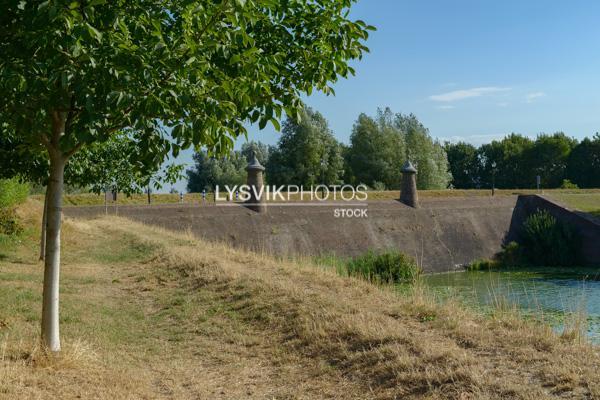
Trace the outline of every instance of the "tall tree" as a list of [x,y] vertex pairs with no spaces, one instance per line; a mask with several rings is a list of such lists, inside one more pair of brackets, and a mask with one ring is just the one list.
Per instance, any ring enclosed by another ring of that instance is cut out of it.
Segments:
[[396,131],[393,125],[393,114],[389,108],[384,110],[379,109],[376,118],[371,118],[365,114],[361,114],[354,125],[350,140],[350,146],[347,150],[346,155],[347,164],[351,169],[355,184],[362,183],[374,188],[381,184],[387,188],[399,188],[401,176],[401,167],[404,161],[406,150],[403,136]]
[[188,192],[193,192],[198,193],[204,190],[213,191],[217,185],[221,187],[228,185],[240,185],[246,182],[246,173],[245,168],[248,163],[247,158],[240,151],[235,151],[226,156],[211,156],[205,151],[201,151],[194,154],[194,167],[187,170],[188,181],[187,186]]
[[380,182],[386,189],[399,189],[402,165],[408,159],[417,165],[418,170],[417,179],[417,185],[419,189],[439,189],[446,188],[451,177],[448,171],[448,164],[445,151],[441,145],[430,137],[428,129],[423,126],[414,115],[395,114],[388,107],[384,110],[379,109],[376,118],[371,118],[362,113],[354,126],[350,140],[351,145],[346,154],[348,163],[357,182],[364,183],[373,187],[379,186]]
[[324,117],[319,113],[308,108],[302,112],[299,121],[289,118],[285,121],[282,134],[277,146],[270,153],[266,169],[266,176],[270,184],[279,185],[293,184],[307,186],[323,184],[329,185],[341,183],[343,175],[343,160],[341,152],[341,146],[334,137]]
[[596,133],[592,139],[586,138],[577,145],[573,149],[569,155],[568,159],[566,172],[568,179],[582,188],[600,188],[600,134]]
[[261,165],[266,165],[269,157],[269,150],[268,146],[260,142],[250,141],[243,144],[241,150],[232,152],[225,156],[211,156],[206,150],[202,150],[194,154],[194,166],[186,171],[188,179],[187,188],[189,192],[201,192],[204,190],[213,191],[217,185],[221,187],[225,185],[240,185],[246,182],[247,173],[245,168],[255,155]]
[[459,189],[469,189],[476,188],[479,184],[480,165],[478,155],[477,148],[470,144],[463,142],[454,143],[446,142],[444,146],[447,156],[449,169],[452,176],[452,187]]
[[258,122],[263,129],[269,121],[276,126],[282,111],[297,117],[300,107],[300,95],[316,89],[331,93],[331,83],[354,72],[346,61],[361,57],[370,27],[361,21],[350,21],[347,16],[352,0],[270,2],[254,0],[177,1],[173,0],[96,0],[87,2],[52,0],[42,2],[2,0],[0,47],[0,128],[27,138],[26,143],[39,143],[45,146],[50,161],[48,193],[48,231],[45,262],[42,322],[42,342],[52,351],[60,350],[58,307],[59,287],[61,204],[65,167],[69,159],[85,145],[105,141],[116,132],[129,128],[135,132],[140,163],[150,168],[161,163],[170,151],[175,155],[184,147],[204,145],[218,152],[227,152],[238,135],[245,133],[245,122]]
[[452,178],[448,168],[448,162],[446,153],[442,146],[438,141],[431,138],[429,131],[417,118],[414,114],[406,115],[400,114],[396,114],[394,124],[404,138],[406,145],[406,151],[405,158],[411,160],[415,165],[418,171],[417,176],[417,187],[420,189],[446,189]]
[[567,162],[572,149],[577,145],[577,141],[573,138],[569,137],[562,132],[558,132],[551,135],[542,134],[538,136],[533,145],[525,155],[525,161],[522,165],[533,174],[541,176],[541,183],[543,188],[558,188],[566,177]]
[[492,141],[491,143],[483,145],[478,149],[481,170],[480,174],[481,184],[482,187],[491,188],[493,179],[495,179],[495,185],[499,188],[528,188],[535,184],[535,175],[528,169],[523,167],[527,156],[527,151],[533,147],[533,141],[527,137],[519,134],[512,133],[499,141]]

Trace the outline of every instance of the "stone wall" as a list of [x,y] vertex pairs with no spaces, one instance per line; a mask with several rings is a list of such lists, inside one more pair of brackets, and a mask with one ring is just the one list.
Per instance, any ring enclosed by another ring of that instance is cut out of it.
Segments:
[[[206,239],[226,242],[236,246],[283,256],[295,255],[310,256],[321,254],[336,254],[342,256],[356,256],[368,250],[398,249],[416,258],[426,271],[437,272],[460,269],[462,265],[480,258],[489,258],[501,249],[501,245],[514,222],[513,211],[517,202],[517,196],[492,197],[426,199],[421,201],[421,208],[414,209],[396,201],[367,202],[367,218],[336,218],[334,214],[335,206],[278,206],[270,204],[267,214],[258,214],[238,204],[227,206],[203,205],[185,205],[118,206],[118,214],[137,221],[176,230],[191,230],[195,235]],[[65,215],[72,217],[91,217],[104,214],[104,207],[65,207]],[[116,210],[110,206],[109,213],[114,214]]]
[[578,233],[581,240],[581,246],[580,251],[581,261],[587,266],[600,266],[600,224],[597,218],[585,213],[573,210],[544,196],[534,195],[523,195],[518,197],[511,223],[507,240],[518,240],[522,224],[526,217],[539,209],[546,210],[558,220],[567,224]]

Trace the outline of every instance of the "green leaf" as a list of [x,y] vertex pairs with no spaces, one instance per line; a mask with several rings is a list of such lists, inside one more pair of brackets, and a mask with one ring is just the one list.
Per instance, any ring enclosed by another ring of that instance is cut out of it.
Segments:
[[88,33],[100,43],[101,43],[102,39],[103,36],[101,32],[99,31],[94,27],[88,23],[86,23],[86,27],[88,31]]
[[275,118],[271,118],[270,120],[272,124],[275,129],[275,130],[280,131],[281,129],[281,127],[279,121]]

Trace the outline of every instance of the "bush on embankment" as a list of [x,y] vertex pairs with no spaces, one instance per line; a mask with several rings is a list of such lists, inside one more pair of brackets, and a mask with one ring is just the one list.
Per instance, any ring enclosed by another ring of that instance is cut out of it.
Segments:
[[579,259],[578,255],[579,239],[577,235],[569,225],[558,220],[546,210],[537,210],[534,214],[530,215],[524,222],[521,243],[523,249],[522,253],[524,260],[530,264],[540,266],[570,266],[577,265]]
[[580,259],[578,252],[580,240],[575,231],[567,224],[558,220],[547,211],[538,209],[535,213],[531,214],[523,223],[521,236],[518,243],[513,241],[503,246],[501,251],[492,259],[477,260],[468,265],[466,269],[471,271],[523,266],[577,266]]
[[23,228],[15,211],[15,207],[26,200],[29,192],[29,185],[20,182],[15,178],[11,179],[4,179],[0,180],[0,235],[15,235],[21,233]]

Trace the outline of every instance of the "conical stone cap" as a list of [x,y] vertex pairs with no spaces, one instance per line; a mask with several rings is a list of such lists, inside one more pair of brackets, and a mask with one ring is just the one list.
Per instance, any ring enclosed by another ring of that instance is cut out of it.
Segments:
[[258,160],[257,161],[256,155],[254,155],[252,160],[248,165],[247,164],[246,171],[264,171],[265,169],[266,168],[262,166]]
[[417,171],[415,167],[413,166],[411,162],[407,160],[404,164],[401,171],[403,173],[417,173]]

